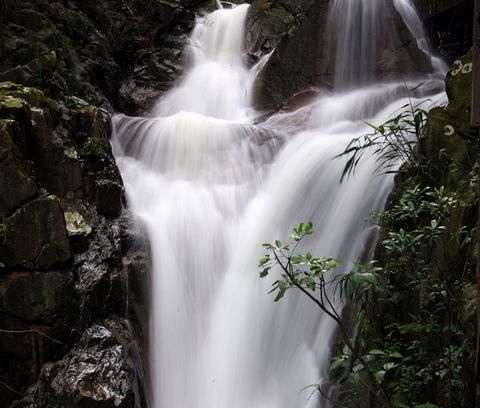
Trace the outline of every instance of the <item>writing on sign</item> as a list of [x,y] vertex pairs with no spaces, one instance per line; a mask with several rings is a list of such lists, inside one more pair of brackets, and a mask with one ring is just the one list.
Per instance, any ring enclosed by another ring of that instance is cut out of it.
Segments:
[[462,74],[467,74],[471,73],[473,69],[473,65],[471,62],[463,64],[460,60],[456,60],[453,64],[452,66],[451,75],[455,76],[461,73]]

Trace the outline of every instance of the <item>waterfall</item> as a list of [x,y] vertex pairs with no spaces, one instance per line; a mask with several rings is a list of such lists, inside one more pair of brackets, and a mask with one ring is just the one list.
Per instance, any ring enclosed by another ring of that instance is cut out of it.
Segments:
[[[150,337],[152,393],[150,405],[155,408],[275,408],[328,407],[330,403],[303,387],[326,380],[336,324],[299,293],[292,290],[277,304],[269,292],[273,279],[259,279],[257,264],[263,253],[261,243],[278,239],[287,240],[292,227],[303,221],[312,221],[317,232],[303,243],[302,251],[309,249],[320,256],[333,256],[343,260],[341,272],[346,270],[369,249],[367,243],[374,227],[367,220],[372,211],[382,209],[392,185],[392,176],[375,174],[376,163],[374,157],[365,157],[352,177],[343,183],[339,182],[345,160],[333,158],[354,138],[369,131],[364,121],[381,123],[406,103],[419,101],[425,96],[419,90],[408,99],[406,88],[419,82],[394,82],[338,91],[320,96],[312,103],[294,112],[279,113],[259,123],[259,115],[252,107],[252,88],[259,66],[248,70],[243,59],[244,28],[248,5],[220,9],[198,18],[186,51],[191,65],[180,83],[158,101],[148,117],[136,118],[117,114],[113,120],[114,133],[112,145],[124,181],[131,210],[146,227],[152,245],[152,295]],[[343,24],[353,28],[342,41],[349,41],[370,19],[379,20],[374,6],[359,19],[349,12]],[[445,98],[441,93],[430,97],[432,105]],[[360,49],[369,59],[365,36]],[[361,4],[382,3],[375,0],[362,0]],[[336,0],[333,7],[340,7],[346,0]]]
[[378,51],[383,45],[383,37],[380,33],[384,28],[387,12],[387,1],[369,0],[356,1],[346,0],[335,0],[331,9],[331,19],[337,40],[336,49],[336,66],[335,87],[350,87],[372,82],[374,78],[376,58]]

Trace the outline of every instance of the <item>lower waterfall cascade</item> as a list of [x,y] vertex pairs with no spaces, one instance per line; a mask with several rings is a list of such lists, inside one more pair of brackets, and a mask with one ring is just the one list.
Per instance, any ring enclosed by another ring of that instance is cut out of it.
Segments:
[[[222,8],[198,18],[187,49],[190,65],[180,82],[158,100],[147,117],[114,116],[112,146],[124,181],[130,209],[146,229],[151,246],[152,272],[150,327],[151,407],[156,408],[328,408],[332,403],[305,388],[308,384],[327,382],[332,343],[335,339],[335,322],[325,315],[299,293],[290,290],[279,304],[268,293],[274,278],[259,279],[257,264],[263,253],[262,243],[276,239],[287,240],[291,229],[301,222],[312,221],[316,232],[303,243],[304,249],[320,256],[331,256],[342,260],[341,274],[368,251],[368,241],[375,228],[367,220],[371,211],[382,211],[393,183],[393,175],[376,174],[377,160],[365,155],[352,176],[339,183],[346,159],[337,157],[352,139],[369,132],[367,123],[380,124],[405,105],[425,102],[424,109],[444,102],[443,79],[446,70],[443,62],[431,54],[421,22],[409,0],[394,0],[394,4],[421,49],[431,58],[433,73],[414,79],[379,82],[366,73],[373,61],[367,47],[371,31],[358,37],[357,30],[346,31],[340,37],[336,62],[360,70],[359,74],[337,67],[339,87],[317,96],[311,103],[292,112],[279,112],[265,119],[254,108],[255,80],[267,60],[267,55],[251,68],[247,67],[244,56],[245,23],[249,5]],[[377,0],[360,0],[366,13],[349,12],[343,14],[349,27],[364,25],[384,11]],[[369,57],[357,67],[345,55],[352,55],[355,48]],[[348,0],[334,0],[333,8],[348,7]],[[420,83],[424,84],[409,96],[408,91]]]

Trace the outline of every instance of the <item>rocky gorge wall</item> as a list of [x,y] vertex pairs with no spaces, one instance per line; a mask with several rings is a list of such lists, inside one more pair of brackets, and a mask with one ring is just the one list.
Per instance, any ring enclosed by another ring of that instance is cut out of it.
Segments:
[[[32,406],[81,405],[82,401],[107,400],[124,402],[142,398],[143,388],[142,362],[140,354],[141,331],[137,331],[136,339],[132,338],[127,307],[127,292],[129,256],[128,219],[121,216],[124,199],[122,183],[109,147],[109,116],[102,110],[77,100],[69,106],[45,97],[41,91],[7,82],[0,85],[0,163],[2,230],[0,288],[0,349],[2,361],[0,380],[5,388],[0,397],[2,406],[24,394],[27,387],[40,376],[42,380],[24,401],[14,406]],[[100,349],[95,356],[89,356],[87,351],[96,346]],[[58,360],[52,366],[43,363]]]

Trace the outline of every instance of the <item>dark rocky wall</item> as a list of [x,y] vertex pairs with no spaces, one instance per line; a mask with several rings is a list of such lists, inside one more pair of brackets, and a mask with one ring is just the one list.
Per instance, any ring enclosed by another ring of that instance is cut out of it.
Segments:
[[106,107],[109,111],[113,108],[129,114],[144,112],[160,92],[169,88],[182,69],[182,50],[194,21],[194,8],[205,0],[177,0],[163,1],[129,0],[61,1],[32,0],[24,1],[2,0],[0,36],[0,81],[10,81],[40,88],[50,97],[57,99],[70,95],[80,97],[93,105]]
[[[122,183],[111,152],[108,139],[110,127],[107,113],[76,98],[61,102],[46,98],[40,90],[4,82],[0,87],[0,194],[1,228],[0,259],[3,265],[0,271],[0,380],[4,388],[0,394],[0,406],[7,406],[8,402],[21,396],[41,373],[41,380],[34,390],[48,390],[49,395],[36,395],[34,406],[81,406],[79,397],[69,394],[81,393],[87,407],[96,400],[112,403],[120,401],[125,406],[142,406],[145,402],[141,349],[142,331],[137,331],[135,339],[130,332],[129,324],[125,319],[129,314],[127,308],[128,261],[131,237],[122,239],[129,229],[126,219],[120,217],[124,200]],[[42,367],[47,361],[61,360],[52,366],[67,369],[78,359],[87,358],[77,355],[83,344],[91,345],[82,332],[97,331],[99,325],[115,325],[115,333],[109,337],[108,344],[115,349],[117,354],[96,362],[95,371],[113,370],[121,380],[110,379],[112,390],[102,396],[94,391],[94,384],[83,384],[78,390],[79,378],[62,376],[63,382],[53,386],[52,367]],[[42,398],[50,403],[37,403]]]

